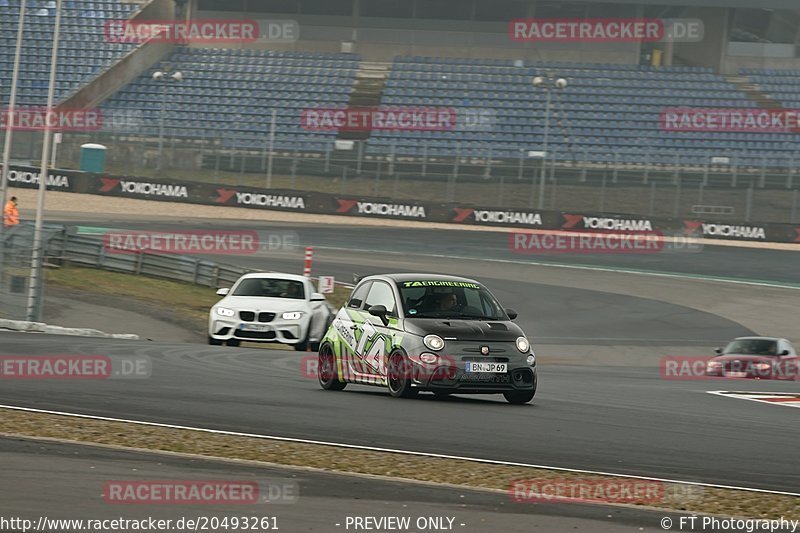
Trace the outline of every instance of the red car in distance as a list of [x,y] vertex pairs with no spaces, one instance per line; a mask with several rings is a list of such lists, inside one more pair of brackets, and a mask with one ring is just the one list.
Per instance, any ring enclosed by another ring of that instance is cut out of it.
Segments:
[[793,346],[786,339],[769,337],[741,337],[733,340],[723,349],[719,348],[715,350],[719,355],[709,360],[707,364],[706,375],[733,378],[768,379],[775,380],[800,380],[800,362]]

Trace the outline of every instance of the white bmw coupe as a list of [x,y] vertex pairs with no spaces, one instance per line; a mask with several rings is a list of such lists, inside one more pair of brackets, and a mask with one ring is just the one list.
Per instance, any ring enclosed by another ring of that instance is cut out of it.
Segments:
[[218,289],[217,294],[224,297],[211,308],[209,316],[208,343],[214,345],[238,346],[241,341],[267,343],[280,343],[291,345],[298,351],[317,350],[320,342],[333,318],[334,313],[323,294],[317,292],[311,281],[304,276],[270,272],[266,273],[252,273],[244,275],[230,288]]

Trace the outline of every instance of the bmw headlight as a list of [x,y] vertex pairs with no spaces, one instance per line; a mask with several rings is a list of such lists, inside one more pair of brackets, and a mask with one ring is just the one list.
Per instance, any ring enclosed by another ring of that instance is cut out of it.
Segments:
[[442,338],[437,335],[431,334],[424,337],[423,342],[426,347],[434,351],[438,351],[444,348],[445,342]]
[[302,317],[303,313],[300,311],[296,311],[292,312],[285,312],[281,315],[283,320],[298,320]]
[[530,348],[530,345],[528,340],[524,337],[518,337],[516,340],[516,346],[519,351],[523,353],[527,353]]
[[235,311],[231,309],[223,307],[217,307],[216,310],[217,314],[221,316],[229,317],[233,317],[235,315]]

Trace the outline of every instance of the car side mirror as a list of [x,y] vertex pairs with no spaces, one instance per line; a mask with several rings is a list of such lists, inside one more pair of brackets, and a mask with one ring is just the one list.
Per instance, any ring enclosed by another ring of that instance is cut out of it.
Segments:
[[217,296],[218,295],[221,296],[225,296],[229,294],[230,290],[230,288],[221,288],[216,291]]
[[327,299],[326,298],[323,293],[315,292],[311,294],[311,301],[324,301]]
[[509,319],[513,321],[517,318],[518,314],[514,309],[508,308],[505,311],[509,318]]
[[714,352],[718,354],[722,354],[722,348],[718,347],[714,349]]
[[384,326],[388,324],[388,320],[387,317],[388,311],[384,305],[372,305],[368,310],[369,314],[380,318]]
[[783,356],[788,355],[790,355],[790,351],[786,349],[785,349],[781,351],[779,355]]

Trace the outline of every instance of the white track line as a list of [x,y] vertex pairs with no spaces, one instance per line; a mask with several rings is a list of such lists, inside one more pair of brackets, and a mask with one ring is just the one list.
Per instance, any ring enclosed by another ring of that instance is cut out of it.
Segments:
[[[741,280],[702,275],[684,274],[599,266],[555,263],[532,261],[524,261],[505,259],[456,256],[450,255],[417,253],[416,256],[443,259],[451,259],[484,262],[492,262],[519,265],[542,266],[546,267],[607,272],[679,279],[696,281],[715,282],[786,289],[800,290],[800,285],[796,284],[750,280]],[[369,253],[377,253],[373,250],[338,247],[316,246],[314,248],[338,251]],[[379,251],[383,254],[408,255],[408,252],[386,251]]]
[[5,405],[0,404],[0,409],[8,409],[12,410],[112,422],[133,424],[145,426],[194,431],[222,435],[326,446],[368,451],[373,451],[442,459],[467,461],[476,463],[541,469],[548,470],[635,479],[722,489],[736,490],[760,493],[800,497],[800,493],[795,493],[754,488],[724,485],[651,477],[578,469],[476,458],[368,446],[285,437],[245,433],[160,423],[142,421],[73,413]]

